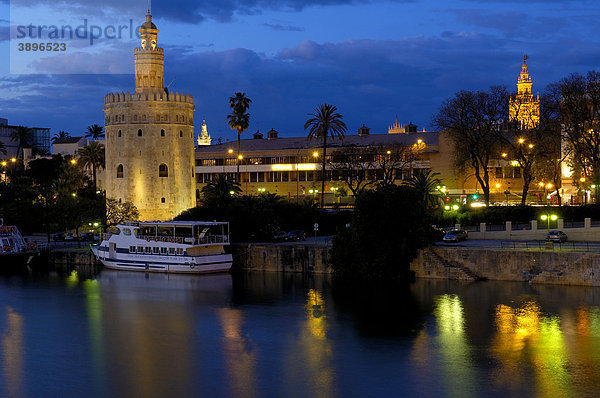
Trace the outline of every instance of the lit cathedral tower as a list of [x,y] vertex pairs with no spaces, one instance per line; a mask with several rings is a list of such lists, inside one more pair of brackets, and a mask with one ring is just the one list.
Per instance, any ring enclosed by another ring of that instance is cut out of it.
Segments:
[[104,101],[106,144],[106,197],[124,201],[131,201],[139,210],[141,220],[164,220],[171,219],[182,211],[195,206],[194,187],[194,142],[193,99],[190,95],[169,92],[164,85],[164,51],[156,45],[158,31],[149,12],[140,29],[141,45],[135,49],[135,93],[113,93],[106,95]]
[[535,128],[539,124],[540,112],[539,94],[535,99],[531,92],[532,82],[528,70],[526,62],[529,56],[525,55],[520,75],[517,82],[518,92],[515,98],[510,98],[509,111],[509,117],[511,121],[518,120],[521,124],[521,128],[526,129]]

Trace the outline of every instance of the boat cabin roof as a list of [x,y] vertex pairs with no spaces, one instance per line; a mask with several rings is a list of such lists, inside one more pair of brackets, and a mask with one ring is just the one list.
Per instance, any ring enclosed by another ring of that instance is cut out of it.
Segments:
[[230,222],[222,222],[198,221],[179,221],[161,222],[159,221],[155,222],[149,221],[147,222],[140,222],[120,224],[119,223],[118,227],[131,227],[156,226],[168,227],[173,226],[173,227],[192,226],[205,226],[228,225]]

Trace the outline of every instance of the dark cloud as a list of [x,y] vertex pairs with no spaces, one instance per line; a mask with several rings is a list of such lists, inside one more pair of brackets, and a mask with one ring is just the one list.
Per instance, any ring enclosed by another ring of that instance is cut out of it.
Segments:
[[[559,79],[572,72],[585,72],[600,64],[600,48],[585,38],[567,38],[553,42],[533,44],[474,33],[446,32],[437,37],[415,37],[398,40],[352,40],[336,43],[320,43],[305,41],[274,56],[268,56],[246,49],[196,52],[190,47],[166,47],[166,81],[172,83],[169,90],[190,93],[195,97],[196,121],[205,118],[213,136],[234,139],[236,135],[227,128],[226,116],[229,112],[227,98],[237,91],[245,91],[252,100],[250,132],[275,128],[284,136],[303,135],[302,127],[308,113],[317,105],[324,102],[334,103],[340,109],[352,133],[364,123],[371,127],[373,133],[384,133],[387,126],[398,116],[400,122],[411,122],[428,127],[431,116],[442,101],[462,89],[471,90],[484,89],[497,83],[514,89],[524,53],[528,53],[535,91],[542,91],[546,84]],[[19,124],[42,125],[78,133],[91,123],[103,123],[103,98],[108,92],[133,90],[133,75],[33,75],[0,79],[0,93],[18,92],[22,94],[0,101],[2,113]],[[115,62],[126,60],[131,65],[132,51],[115,53]]]
[[554,35],[563,30],[569,29],[570,23],[569,19],[558,17],[536,16],[520,11],[490,12],[478,9],[461,9],[457,10],[450,10],[457,16],[459,23],[479,27],[496,29],[508,37],[540,38],[544,36]]
[[288,31],[301,32],[305,31],[305,28],[296,26],[286,25],[266,23],[262,25],[276,31]]
[[[198,23],[208,18],[214,20],[222,22],[228,22],[232,20],[235,14],[248,15],[260,14],[263,10],[288,11],[300,11],[308,7],[365,4],[377,2],[411,3],[419,0],[200,0],[196,1],[182,0],[172,0],[152,3],[152,13],[162,18],[190,23]],[[47,4],[53,7],[64,7],[65,11],[91,16],[101,15],[110,16],[114,15],[114,10],[129,12],[138,15],[143,8],[140,1],[126,0],[105,0],[101,2],[90,0],[77,0],[66,3],[57,3],[53,0],[18,0],[18,6],[36,6]]]

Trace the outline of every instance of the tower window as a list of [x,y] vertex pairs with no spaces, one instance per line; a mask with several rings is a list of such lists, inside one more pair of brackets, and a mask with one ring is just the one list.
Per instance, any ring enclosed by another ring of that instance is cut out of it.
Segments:
[[143,134],[141,129],[139,129],[138,131],[138,135],[140,138]]
[[118,137],[121,137],[122,135],[122,133],[120,129],[118,132]]
[[163,196],[161,199],[161,203],[165,203],[166,201],[166,200]]
[[161,129],[161,136],[164,137],[165,135],[165,130],[163,129]]
[[123,178],[123,175],[124,169],[122,164],[119,164],[117,167],[116,179],[117,178]]
[[183,133],[180,129],[180,137],[183,137]]
[[167,165],[163,163],[159,167],[159,177],[168,177],[168,169]]

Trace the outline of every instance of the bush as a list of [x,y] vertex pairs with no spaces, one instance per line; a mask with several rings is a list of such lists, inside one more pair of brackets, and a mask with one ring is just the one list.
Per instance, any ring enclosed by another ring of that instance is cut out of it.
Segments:
[[355,209],[350,228],[340,230],[334,238],[331,253],[331,260],[334,273],[337,278],[371,280],[404,280],[411,279],[409,266],[419,249],[425,247],[432,241],[433,233],[431,226],[431,219],[424,203],[419,199],[419,195],[414,189],[404,186],[387,186],[374,190],[366,191],[357,198]]
[[230,222],[231,238],[233,242],[250,241],[261,241],[270,240],[275,232],[299,229],[305,231],[310,237],[315,222],[319,223],[319,235],[333,234],[338,227],[349,221],[350,217],[348,212],[325,212],[309,204],[302,204],[290,203],[275,195],[266,194],[259,196],[246,196],[236,197],[218,206],[199,206],[188,210],[177,216],[174,220],[225,221]]

